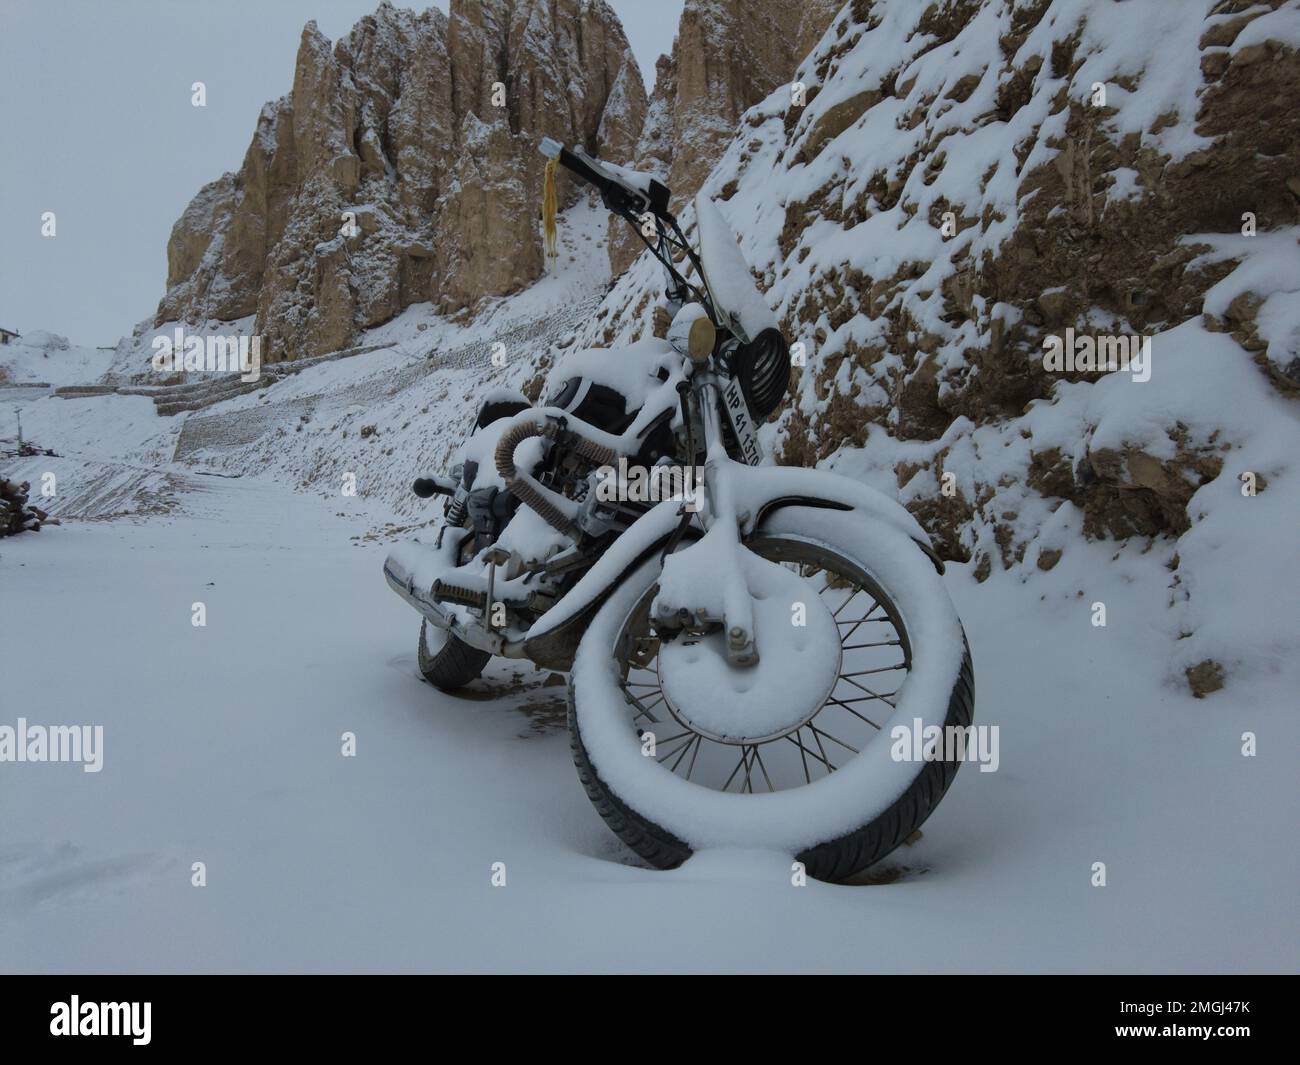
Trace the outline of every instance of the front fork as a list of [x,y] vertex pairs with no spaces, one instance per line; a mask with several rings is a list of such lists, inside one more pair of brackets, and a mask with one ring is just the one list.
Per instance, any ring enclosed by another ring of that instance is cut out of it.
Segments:
[[734,665],[743,667],[757,664],[759,654],[754,635],[753,604],[743,567],[741,530],[751,517],[736,498],[735,462],[727,452],[723,416],[722,385],[713,372],[700,369],[691,379],[692,399],[699,409],[705,447],[703,498],[699,516],[706,534],[685,551],[668,557],[664,566],[677,568],[677,586],[699,588],[700,596],[694,604],[675,605],[677,614],[701,626],[720,621],[725,633],[728,659]]

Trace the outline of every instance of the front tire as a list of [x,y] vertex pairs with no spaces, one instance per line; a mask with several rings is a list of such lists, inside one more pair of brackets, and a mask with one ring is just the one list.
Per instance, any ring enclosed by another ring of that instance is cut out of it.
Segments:
[[441,691],[453,692],[479,677],[491,657],[490,653],[473,647],[446,631],[429,625],[428,621],[422,621],[418,651],[418,665],[423,678]]
[[[880,860],[911,836],[935,809],[961,766],[957,760],[906,761],[889,757],[891,723],[968,727],[973,719],[974,683],[969,648],[940,578],[929,559],[905,534],[852,513],[788,506],[769,518],[748,547],[762,557],[791,566],[837,604],[851,635],[841,638],[841,675],[821,709],[787,734],[754,739],[719,738],[713,747],[673,705],[654,702],[658,638],[645,635],[659,568],[649,563],[623,582],[597,613],[578,650],[569,690],[569,720],[574,761],[588,797],[611,829],[638,855],[659,868],[673,868],[703,847],[744,846],[786,850],[816,879],[841,882]],[[648,728],[689,737],[662,756],[647,757],[638,720]],[[885,655],[882,644],[902,653],[903,664],[848,663],[845,653]],[[711,752],[720,768],[713,783],[702,779]],[[858,623],[858,596],[873,604]],[[719,787],[738,750],[740,763]],[[772,642],[759,653],[779,654],[779,642]],[[897,639],[876,640],[891,628]],[[791,773],[780,778],[781,759]],[[884,692],[886,676],[896,690]]]

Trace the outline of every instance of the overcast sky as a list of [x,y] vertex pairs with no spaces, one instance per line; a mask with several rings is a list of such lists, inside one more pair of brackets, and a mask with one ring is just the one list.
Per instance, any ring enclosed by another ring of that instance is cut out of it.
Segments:
[[[241,164],[263,102],[289,92],[301,27],[312,18],[332,41],[378,5],[371,0],[0,0],[0,327],[24,331],[43,329],[66,335],[77,345],[111,345],[156,309],[166,278],[166,243],[172,225],[199,187]],[[670,50],[683,0],[608,0],[622,20],[650,91],[657,56]],[[191,84],[206,83],[207,107],[191,107]],[[56,213],[56,237],[41,236],[41,216],[48,211]],[[431,4],[416,2],[396,5],[422,11]]]

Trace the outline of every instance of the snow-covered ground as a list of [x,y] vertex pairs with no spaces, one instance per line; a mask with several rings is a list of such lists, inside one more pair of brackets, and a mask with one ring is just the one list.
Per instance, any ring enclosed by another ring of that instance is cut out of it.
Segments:
[[[674,873],[640,868],[592,811],[571,766],[559,688],[522,666],[500,663],[464,697],[441,695],[421,681],[414,660],[418,620],[381,580],[384,546],[365,537],[388,513],[371,500],[296,493],[272,478],[203,476],[188,469],[31,458],[8,471],[35,482],[48,466],[81,483],[83,509],[117,496],[117,520],[79,521],[0,542],[5,723],[103,725],[102,771],[68,765],[0,763],[0,967],[7,971],[416,970],[1070,971],[1287,970],[1295,968],[1294,748],[1300,734],[1284,675],[1234,686],[1231,707],[1164,684],[1150,661],[1168,646],[1154,623],[1165,603],[1134,595],[1149,561],[1135,546],[1078,545],[1052,573],[998,574],[978,585],[965,567],[950,567],[948,584],[969,631],[978,677],[977,721],[1002,726],[999,771],[965,769],[916,844],[901,849],[857,886],[791,885],[789,858],[767,854],[705,852]],[[1113,603],[1106,629],[1090,626],[1088,603]],[[1241,732],[1258,734],[1258,756],[1241,756]],[[1106,862],[1107,886],[1092,887],[1093,862]],[[207,886],[192,886],[192,863],[205,862]],[[194,602],[206,605],[206,627],[191,625]],[[506,886],[492,886],[495,862],[505,863]],[[355,757],[342,755],[346,732],[355,734]]]
[[[391,538],[437,511],[408,493],[410,477],[437,469],[488,388],[526,383],[541,353],[565,342],[562,313],[604,287],[595,213],[567,228],[574,264],[463,328],[413,308],[368,341],[390,347],[321,365],[206,410],[161,418],[145,395],[50,398],[39,389],[9,389],[2,418],[20,406],[25,437],[58,454],[6,461],[0,472],[38,487],[53,472],[61,526],[0,541],[0,724],[103,726],[102,771],[86,774],[79,765],[0,762],[0,970],[11,971],[637,970],[782,971],[1293,971],[1299,954],[1292,886],[1300,871],[1294,840],[1297,661],[1283,530],[1296,497],[1281,466],[1293,451],[1294,419],[1263,395],[1233,420],[1234,437],[1276,487],[1238,505],[1234,482],[1208,484],[1194,502],[1212,516],[1177,545],[1201,563],[1200,638],[1246,645],[1225,690],[1196,701],[1182,681],[1170,592],[1172,541],[1084,541],[1074,507],[1022,511],[1043,530],[1040,546],[1069,546],[1050,572],[1025,563],[976,582],[972,565],[950,565],[946,581],[970,638],[977,680],[976,722],[1001,728],[997,772],[966,766],[920,837],[851,885],[794,884],[787,855],[705,851],[674,873],[643,869],[591,809],[571,766],[560,688],[526,666],[499,662],[463,696],[442,695],[421,681],[414,658],[419,619],[387,589],[380,567]],[[1113,418],[1131,415],[1116,386],[1074,386],[1028,420],[1057,428],[1092,387]],[[842,452],[836,469],[889,488],[893,462],[915,456],[883,440],[881,453]],[[107,368],[93,359],[55,380],[28,349],[12,379],[87,384]],[[992,426],[970,436],[970,464],[1023,446]],[[1256,593],[1270,572],[1283,575],[1273,605]],[[491,364],[491,341],[511,336],[504,367]],[[356,472],[358,495],[340,493],[341,473]],[[1107,604],[1107,626],[1093,626],[1094,602]],[[206,886],[193,886],[194,862],[204,863]]]
[[84,383],[96,379],[109,369],[114,355],[111,349],[89,348],[71,345],[65,337],[37,330],[0,346],[0,392],[12,387],[30,387],[38,384],[53,386]]

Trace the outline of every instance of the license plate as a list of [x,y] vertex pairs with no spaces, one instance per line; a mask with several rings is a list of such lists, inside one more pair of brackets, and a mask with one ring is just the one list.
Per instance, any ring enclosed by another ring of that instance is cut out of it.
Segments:
[[737,380],[733,379],[728,382],[723,390],[724,406],[743,459],[747,464],[756,466],[761,463],[761,453],[754,424],[741,388]]

